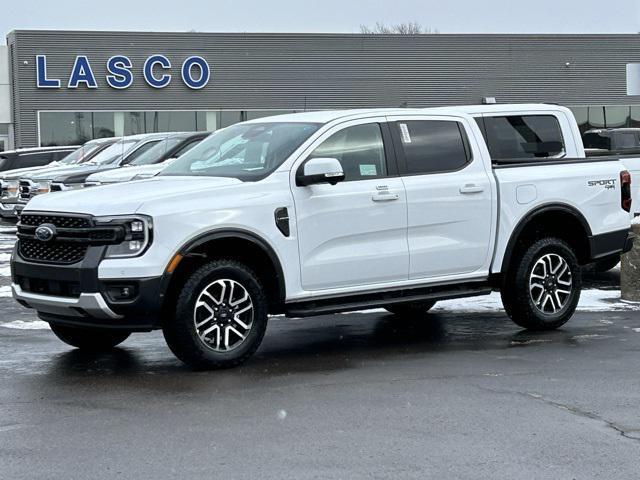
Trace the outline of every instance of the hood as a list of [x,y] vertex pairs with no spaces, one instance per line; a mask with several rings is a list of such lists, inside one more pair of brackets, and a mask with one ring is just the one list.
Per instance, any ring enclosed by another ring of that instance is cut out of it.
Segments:
[[62,183],[73,183],[84,182],[87,176],[93,173],[114,168],[108,165],[99,166],[97,165],[82,164],[75,166],[68,166],[41,171],[25,177],[35,181],[46,180]]
[[90,175],[86,181],[89,182],[115,183],[120,182],[125,182],[133,180],[135,176],[142,174],[155,175],[168,165],[165,163],[137,166],[129,166],[101,172]]
[[0,174],[0,179],[11,180],[17,180],[24,177],[29,174],[38,172],[47,169],[58,168],[58,162],[53,162],[47,165],[36,167],[26,167],[5,171]]
[[213,177],[171,177],[167,176],[127,183],[122,183],[72,191],[60,192],[37,196],[31,199],[24,211],[39,211],[62,212],[91,214],[96,216],[125,215],[137,213],[141,206],[147,202],[160,201],[164,204],[171,203],[179,204],[180,200],[186,197],[195,198],[215,189],[222,190],[226,187],[233,187],[243,183],[239,180],[231,178]]

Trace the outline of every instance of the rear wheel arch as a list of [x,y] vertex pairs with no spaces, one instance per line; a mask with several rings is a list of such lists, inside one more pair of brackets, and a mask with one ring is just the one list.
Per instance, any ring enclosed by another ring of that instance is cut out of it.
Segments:
[[244,263],[258,275],[266,289],[269,302],[269,313],[281,313],[286,296],[286,292],[284,272],[280,261],[275,251],[268,242],[259,236],[251,232],[239,229],[225,229],[205,233],[187,242],[180,248],[179,253],[183,258],[173,273],[165,273],[162,290],[164,295],[161,321],[165,321],[172,310],[179,294],[180,287],[190,275],[206,262],[216,258],[222,258],[233,259]]
[[501,273],[505,274],[509,270],[514,254],[524,245],[546,236],[552,236],[564,240],[575,252],[576,256],[581,264],[589,263],[591,256],[590,240],[592,232],[588,222],[581,212],[571,206],[564,204],[548,204],[536,208],[525,215],[519,222],[510,237],[501,266]]

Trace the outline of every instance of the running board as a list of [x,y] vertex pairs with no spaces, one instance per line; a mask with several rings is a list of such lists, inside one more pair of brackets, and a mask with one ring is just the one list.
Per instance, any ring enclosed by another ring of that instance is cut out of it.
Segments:
[[492,289],[488,282],[475,282],[450,285],[445,285],[397,290],[384,290],[375,292],[359,293],[334,297],[287,303],[285,307],[285,314],[290,317],[305,317],[383,307],[394,304],[409,303],[419,301],[436,301],[487,295],[491,293]]

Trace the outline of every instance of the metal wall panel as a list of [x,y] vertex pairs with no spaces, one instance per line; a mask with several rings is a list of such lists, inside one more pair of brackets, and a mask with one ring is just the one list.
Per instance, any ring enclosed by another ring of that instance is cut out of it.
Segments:
[[[414,107],[477,103],[485,96],[496,96],[500,102],[553,102],[568,105],[625,105],[640,104],[638,97],[626,97],[626,63],[640,62],[640,35],[437,35],[403,36],[337,34],[260,34],[16,31],[7,38],[14,57],[12,64],[14,111],[18,146],[31,146],[37,144],[37,110],[121,110],[320,109],[408,105]],[[173,64],[173,83],[165,89],[157,90],[147,85],[142,76],[142,64],[148,56],[157,53],[165,54]],[[208,87],[198,91],[188,89],[180,80],[180,66],[185,58],[194,54],[203,56],[210,64],[212,75]],[[128,90],[114,90],[105,81],[106,60],[114,54],[128,55],[134,63],[134,83]],[[69,90],[65,88],[75,55],[88,55],[100,88]],[[35,54],[47,54],[49,75],[61,79],[63,86],[60,90],[36,89]]]

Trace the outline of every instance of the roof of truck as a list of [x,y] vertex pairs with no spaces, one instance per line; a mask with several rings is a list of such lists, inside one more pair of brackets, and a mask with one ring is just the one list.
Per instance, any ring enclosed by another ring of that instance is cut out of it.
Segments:
[[317,123],[324,124],[339,120],[355,119],[368,116],[413,115],[421,114],[446,115],[453,115],[466,114],[471,115],[528,111],[550,111],[567,110],[562,106],[547,104],[496,104],[494,105],[476,105],[427,108],[385,108],[318,111],[287,114],[270,117],[263,117],[246,123],[260,123],[276,121],[281,122],[290,122]]

